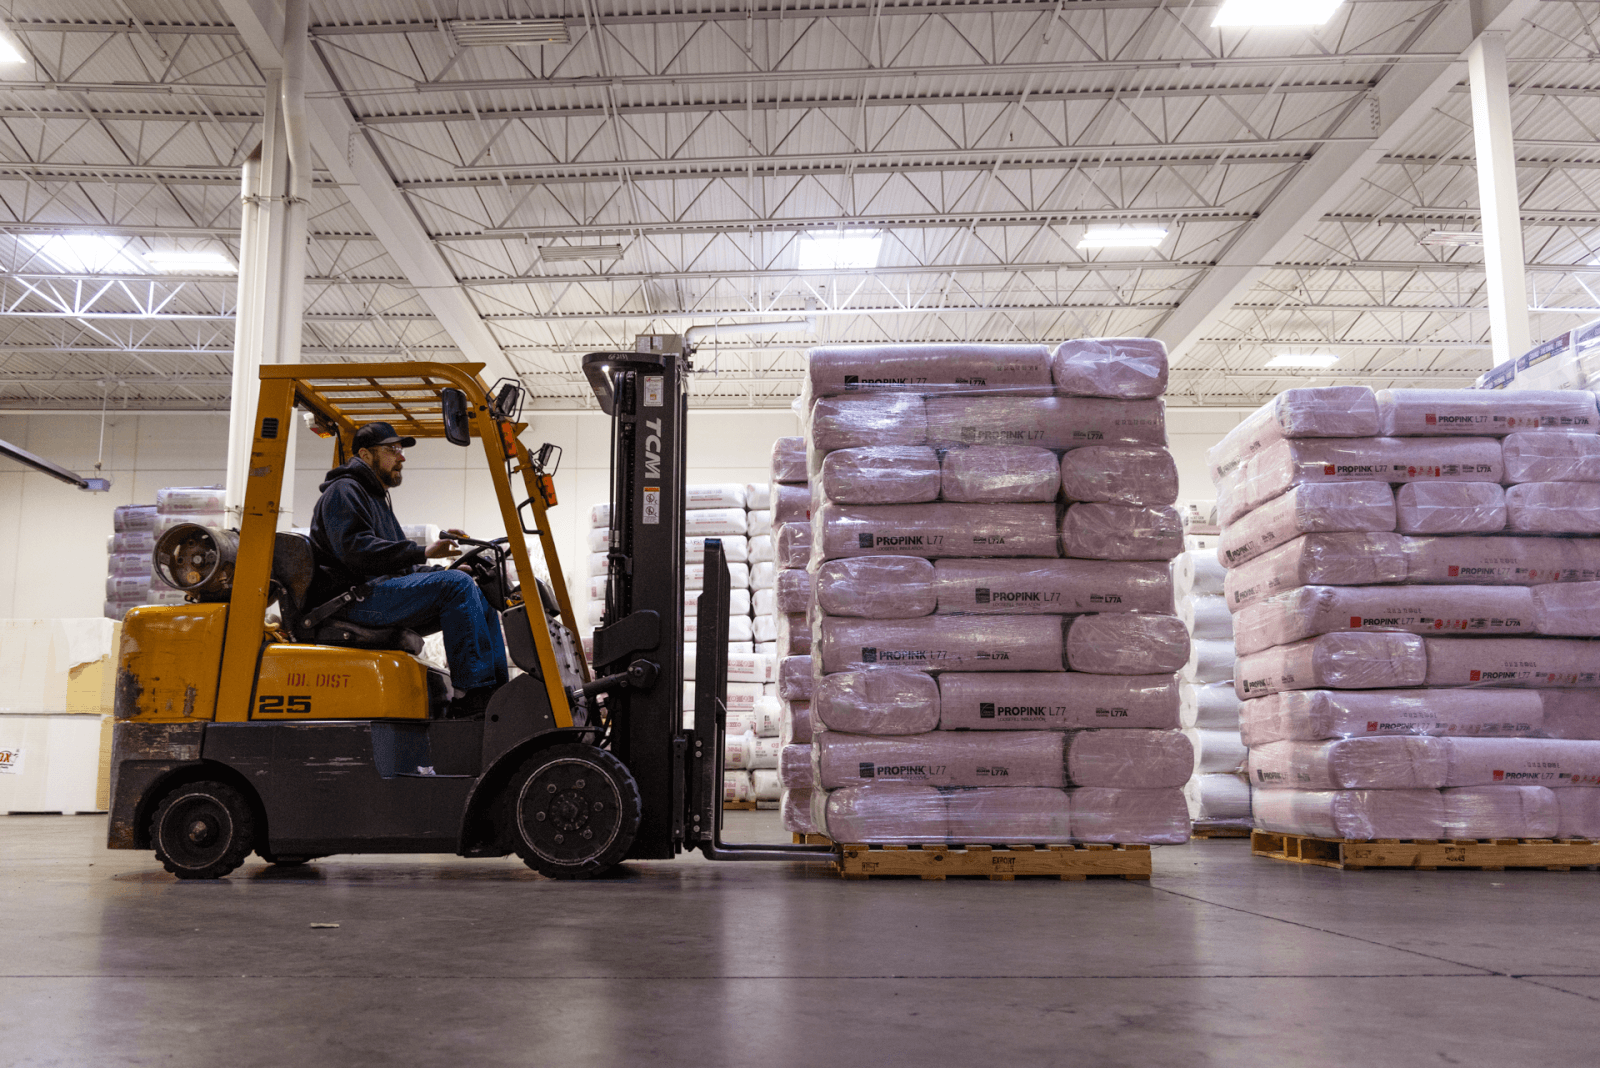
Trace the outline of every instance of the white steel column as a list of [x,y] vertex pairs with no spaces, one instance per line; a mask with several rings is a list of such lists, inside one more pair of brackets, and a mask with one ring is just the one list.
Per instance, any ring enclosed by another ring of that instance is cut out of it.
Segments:
[[1504,32],[1486,32],[1476,38],[1467,53],[1482,224],[1493,359],[1494,366],[1521,355],[1532,346],[1510,108]]

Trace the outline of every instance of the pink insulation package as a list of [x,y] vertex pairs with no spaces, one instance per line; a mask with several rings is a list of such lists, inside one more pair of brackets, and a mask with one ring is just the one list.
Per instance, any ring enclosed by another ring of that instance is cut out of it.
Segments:
[[1393,632],[1348,632],[1334,633],[1240,657],[1235,667],[1234,684],[1237,695],[1243,700],[1287,690],[1324,688],[1345,689],[1374,689],[1423,685],[1429,675],[1425,640],[1417,635]]
[[1060,463],[1060,486],[1068,500],[1129,505],[1159,506],[1170,505],[1177,501],[1179,486],[1176,462],[1167,448],[1129,446],[1088,446],[1063,453]]
[[1346,532],[1389,532],[1395,529],[1397,518],[1393,491],[1386,482],[1366,482],[1307,484],[1295,487],[1229,523],[1218,540],[1218,558],[1226,567],[1235,567],[1303,534]]
[[812,595],[812,577],[808,571],[797,569],[782,569],[777,572],[775,591],[775,605],[777,613],[803,613],[809,611]]
[[1228,607],[1234,611],[1303,585],[1357,586],[1404,582],[1406,577],[1405,539],[1395,533],[1349,532],[1343,533],[1303,535],[1228,571],[1224,586]]
[[1241,656],[1328,632],[1397,630],[1419,634],[1454,633],[1491,636],[1532,633],[1533,609],[1531,593],[1527,587],[1491,586],[1391,586],[1357,587],[1303,586],[1241,609],[1235,617],[1235,644]]
[[1246,417],[1207,453],[1206,459],[1211,480],[1216,483],[1233,471],[1239,464],[1271,444],[1286,438],[1376,437],[1380,431],[1376,397],[1369,387],[1344,387],[1298,388],[1285,391]]
[[1541,738],[1446,738],[1438,740],[1447,755],[1448,771],[1444,786],[1536,785],[1551,788],[1600,785],[1600,742]]
[[1600,580],[1600,539],[1545,537],[1461,537],[1405,538],[1406,582],[1416,584],[1493,584],[1534,586],[1556,582],[1590,582]]
[[775,440],[771,456],[771,480],[778,483],[805,483],[808,479],[806,467],[806,448],[805,437],[781,437]]
[[929,786],[989,786],[998,782],[1011,787],[1039,786],[1060,788],[1066,786],[1066,734],[1061,732],[939,732],[893,737],[858,735],[829,730],[817,736],[813,747],[822,787],[829,790],[872,782],[900,782]]
[[1506,526],[1506,492],[1497,484],[1485,482],[1424,482],[1401,485],[1396,492],[1397,530],[1404,534],[1440,534],[1457,535],[1495,533]]
[[1190,740],[1183,732],[1175,730],[1092,730],[1075,731],[1068,736],[1067,773],[1070,781],[1078,786],[1148,789],[1182,786],[1194,772],[1195,754]]
[[840,505],[830,502],[822,506],[814,520],[813,559],[827,560],[864,555],[891,554],[928,558],[955,557],[1056,557],[1060,556],[1054,504],[1018,504],[1002,505],[947,503],[867,506]]
[[821,456],[837,449],[873,446],[911,446],[927,444],[927,426],[923,399],[916,395],[823,398],[816,401],[809,415],[808,452],[808,471],[820,471]]
[[1556,792],[1541,786],[1519,785],[1491,785],[1448,788],[1442,791],[1444,836],[1454,838],[1551,838],[1557,833],[1560,822],[1560,811]]
[[1080,673],[1040,673],[964,672],[939,675],[940,730],[1066,730],[1098,727],[1161,730],[1179,726],[1180,687],[1174,675],[1115,676]]
[[1056,500],[1059,480],[1058,463],[1055,452],[1030,446],[980,445],[947,449],[942,456],[940,495],[944,500],[958,502],[1005,503],[1048,502]]
[[1568,638],[1506,638],[1484,639],[1456,638],[1426,638],[1425,643],[1427,665],[1426,686],[1503,686],[1537,688],[1579,688],[1600,687],[1600,643]]
[[1064,556],[1080,559],[1115,560],[1171,560],[1183,551],[1182,520],[1171,506],[1149,507],[1093,503],[1074,503],[1067,508],[1061,527],[1061,549]]
[[937,604],[935,564],[919,557],[863,556],[849,559],[828,561],[817,568],[813,584],[818,603],[823,612],[833,616],[898,619],[932,614]]
[[[1028,616],[932,616],[909,620],[867,620],[825,617],[815,638],[814,658],[820,650],[822,672],[830,673],[877,665],[911,667],[924,671],[1060,671],[1063,667],[1064,640],[1059,622]],[[1146,662],[1138,670],[1118,673],[1144,674],[1161,669]],[[1132,619],[1144,618],[1131,615],[1105,618]],[[1121,655],[1131,658],[1135,651]]]
[[1083,842],[1178,844],[1188,841],[1190,834],[1189,814],[1181,788],[1151,789],[1134,789],[1087,787],[1069,790],[1072,806],[1072,828],[1075,840]]
[[1097,674],[1128,675],[1162,674],[1180,671],[1189,660],[1190,638],[1183,621],[1177,617],[1129,613],[1084,615],[1073,618],[1068,625],[1065,651],[1068,670]]
[[882,782],[831,791],[814,790],[812,804],[813,824],[835,842],[858,844],[893,844],[946,843],[949,833],[945,793],[929,786],[900,782]]
[[1553,792],[1558,806],[1558,827],[1555,835],[1562,838],[1600,838],[1600,789],[1590,788],[1571,788]]
[[827,675],[818,680],[813,693],[812,708],[815,718],[828,729],[856,734],[885,735],[921,734],[938,728],[941,712],[939,687],[932,676],[915,671],[892,668],[868,668]]
[[1381,435],[1401,437],[1449,435],[1482,435],[1503,436],[1518,430],[1545,430],[1569,433],[1600,433],[1600,416],[1593,393],[1575,390],[1470,390],[1448,389],[1384,389],[1377,393]]
[[938,456],[933,449],[925,446],[873,446],[838,450],[830,453],[823,460],[820,476],[820,487],[826,499],[845,504],[894,504],[931,502],[939,497],[941,470]]
[[816,346],[808,352],[808,372],[811,394],[815,397],[877,393],[932,394],[936,393],[1023,389],[1048,392],[1052,386],[1050,350],[1045,346],[1032,344],[935,344]]
[[1147,399],[1161,396],[1165,391],[1168,379],[1168,359],[1165,345],[1159,340],[1147,338],[1085,338],[1063,342],[1055,350],[1051,362],[1055,389],[1061,393],[1080,396],[1128,399]]
[[1249,768],[1252,785],[1257,790],[1293,789],[1297,790],[1372,789],[1394,790],[1444,787],[1450,777],[1449,739],[1427,737],[1373,736],[1325,741],[1280,741],[1250,748]]
[[1543,713],[1540,733],[1547,737],[1573,739],[1600,740],[1600,689],[1543,689],[1535,692],[1541,702]]
[[1264,790],[1252,794],[1253,815],[1257,828],[1280,833],[1361,840],[1380,838],[1407,839],[1437,839],[1444,836],[1444,807],[1441,792],[1434,789],[1390,789],[1380,790]]
[[1568,482],[1535,482],[1515,485],[1506,490],[1507,529],[1518,532],[1544,534],[1600,535],[1600,483]]
[[1018,445],[1060,450],[1090,445],[1166,445],[1164,410],[1161,400],[1118,400],[1062,396],[1040,397],[971,397],[931,397],[926,402],[926,443],[942,448],[964,445]]
[[1070,793],[1065,790],[1040,787],[978,787],[945,790],[949,840],[959,843],[983,843],[1006,842],[1038,844],[1069,842],[1072,838]]
[[1254,746],[1282,740],[1316,740],[1384,734],[1521,737],[1536,733],[1544,723],[1543,702],[1538,692],[1418,688],[1414,689],[1354,691],[1310,690],[1286,691],[1241,703],[1240,730],[1247,745]]
[[813,666],[810,656],[798,655],[782,658],[778,663],[778,696],[784,700],[797,701],[811,701],[814,685]]
[[1600,582],[1575,582],[1543,585],[1532,588],[1534,623],[1534,630],[1541,635],[1558,636],[1593,637],[1600,634]]
[[805,568],[809,562],[811,554],[812,527],[810,523],[791,521],[778,525],[775,540],[775,561],[780,568]]
[[1023,559],[989,560],[938,560],[932,565],[939,614],[1073,614],[1089,612],[1145,612],[1171,614],[1175,611],[1174,585],[1170,567],[1161,562]]
[[1600,482],[1600,435],[1578,434],[1558,434],[1520,431],[1509,435],[1502,441],[1506,480],[1511,483],[1576,481],[1583,482]]

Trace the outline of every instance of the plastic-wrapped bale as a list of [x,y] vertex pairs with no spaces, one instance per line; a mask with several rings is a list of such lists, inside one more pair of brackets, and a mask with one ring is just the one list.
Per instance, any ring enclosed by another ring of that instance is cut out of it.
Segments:
[[1535,738],[1452,738],[1434,739],[1445,753],[1448,771],[1443,786],[1541,785],[1554,788],[1600,785],[1600,741]]
[[847,844],[944,844],[950,839],[945,791],[928,786],[897,782],[874,782],[838,790],[813,792],[813,825],[835,842]]
[[[1066,665],[1071,671],[1116,675],[1135,675],[1176,673],[1189,662],[1190,638],[1182,620],[1176,617],[1132,613],[1128,614],[1102,614],[1078,616],[1069,622],[1065,644]],[[1054,670],[1048,667],[1028,670]],[[997,617],[987,617],[986,622]]]
[[770,512],[771,502],[771,484],[767,482],[761,483],[746,483],[744,487],[747,509],[753,512],[765,510]]
[[776,768],[758,768],[752,770],[751,776],[753,799],[758,802],[780,802],[782,790],[779,782]]
[[781,699],[795,701],[808,701],[812,699],[815,681],[811,656],[807,655],[796,655],[783,658],[779,661],[777,682],[778,695]]
[[1376,735],[1481,736],[1528,736],[1540,730],[1545,718],[1540,694],[1533,691],[1489,691],[1469,689],[1402,689],[1359,691],[1305,690],[1285,691],[1242,703],[1239,726],[1246,745],[1255,746],[1286,740],[1311,741]]
[[941,559],[933,564],[937,611],[942,614],[1074,614],[1088,612],[1141,612],[1170,614],[1176,609],[1171,569],[1163,563],[1139,561],[1016,559],[997,560]]
[[1196,774],[1183,788],[1191,819],[1197,821],[1248,821],[1251,816],[1251,794],[1248,782],[1243,776],[1225,773]]
[[1175,596],[1206,595],[1224,595],[1227,570],[1217,558],[1215,552],[1202,551],[1198,552],[1187,552],[1177,559],[1185,563],[1174,562],[1174,568],[1185,567],[1189,575],[1185,589],[1175,589]]
[[845,449],[829,453],[823,460],[820,477],[821,490],[828,500],[843,504],[870,505],[932,502],[940,496],[941,466],[937,452],[925,446],[877,446]]
[[809,562],[811,555],[812,529],[810,522],[787,522],[776,527],[775,544],[775,562],[782,568],[805,568]]
[[811,744],[792,743],[781,747],[779,754],[778,769],[780,782],[785,788],[814,788],[816,780]]
[[1538,585],[1556,582],[1584,582],[1600,580],[1600,540],[1547,537],[1461,537],[1405,538],[1406,581],[1413,584]]
[[1055,453],[1047,449],[1028,446],[980,445],[946,450],[941,460],[940,495],[946,501],[982,503],[1022,503],[1055,501],[1060,475]]
[[1225,582],[1226,604],[1235,611],[1296,588],[1309,585],[1352,586],[1398,583],[1406,581],[1405,539],[1398,534],[1375,532],[1349,532],[1303,535],[1229,570]]
[[1022,445],[1055,450],[1064,450],[1090,445],[1166,445],[1164,410],[1159,400],[1114,400],[1078,397],[976,397],[934,397],[925,401],[926,443],[943,449],[962,445]]
[[1168,378],[1168,361],[1165,345],[1158,340],[1149,338],[1085,338],[1062,342],[1056,349],[1050,362],[1056,391],[1069,395],[1125,399],[1150,399],[1165,394]]
[[926,394],[999,390],[1051,391],[1051,354],[1047,346],[1034,344],[935,344],[816,346],[808,352],[808,376],[811,395],[819,398],[840,395],[891,393]]
[[1191,598],[1188,603],[1192,614],[1191,627],[1191,636],[1196,640],[1231,641],[1232,633],[1232,622],[1226,597],[1217,596],[1200,596]]
[[1481,435],[1504,436],[1513,432],[1535,430],[1573,434],[1600,434],[1600,416],[1593,393],[1573,390],[1514,390],[1383,389],[1377,393],[1381,435],[1405,437],[1456,435]]
[[808,439],[808,469],[820,470],[822,455],[840,449],[874,446],[914,446],[928,444],[928,428],[923,397],[911,395],[889,395],[885,396],[824,398],[816,401],[810,413]]
[[157,515],[157,504],[133,504],[116,506],[113,511],[113,531],[117,533],[154,532]]
[[1600,582],[1580,582],[1543,585],[1532,588],[1534,628],[1540,635],[1593,637],[1600,636]]
[[1375,789],[1379,790],[1436,789],[1448,784],[1451,757],[1442,737],[1372,736],[1326,741],[1279,741],[1249,748],[1249,768],[1252,785],[1263,792],[1279,789],[1303,790]]
[[684,527],[686,535],[694,537],[720,537],[724,535],[745,535],[747,531],[747,513],[742,509],[725,508],[721,509],[697,509],[684,512]]
[[1270,445],[1287,438],[1375,437],[1379,433],[1379,421],[1376,397],[1369,387],[1345,387],[1302,388],[1286,390],[1244,419],[1207,453],[1207,465],[1213,482],[1219,482],[1245,461]]
[[1533,609],[1531,593],[1527,587],[1487,586],[1444,586],[1354,587],[1304,586],[1246,607],[1235,615],[1235,643],[1242,656],[1277,645],[1285,645],[1323,633],[1362,630],[1399,630],[1422,634],[1449,632],[1489,635],[1510,635],[1532,633]]
[[1230,522],[1218,539],[1218,558],[1227,567],[1236,567],[1302,535],[1345,532],[1394,532],[1398,518],[1393,491],[1387,482],[1369,481],[1341,483],[1301,484]]
[[737,735],[729,733],[725,736],[724,767],[730,770],[749,770],[754,757],[754,735],[748,731]]
[[1544,534],[1600,535],[1600,484],[1575,482],[1540,482],[1514,485],[1505,492],[1507,529],[1518,532]]
[[1191,644],[1191,657],[1182,670],[1185,678],[1192,683],[1209,684],[1229,680],[1235,675],[1237,661],[1236,648],[1231,640],[1192,639]]
[[796,834],[808,835],[821,833],[813,819],[813,789],[785,789],[780,798],[780,816],[785,829]]
[[1234,680],[1228,680],[1190,687],[1191,695],[1186,702],[1180,699],[1180,726],[1235,731],[1239,730],[1241,702],[1234,688]]
[[937,604],[935,564],[921,557],[865,556],[849,559],[831,560],[818,566],[813,583],[816,600],[823,612],[834,616],[868,618],[903,619],[933,614]]
[[747,511],[747,532],[752,538],[758,536],[770,536],[772,532],[771,511],[767,509]]
[[1588,689],[1545,689],[1537,692],[1543,710],[1541,733],[1547,737],[1589,740],[1600,740],[1600,690]]
[[1092,729],[1070,733],[1067,747],[1067,772],[1070,782],[1076,786],[1151,789],[1182,786],[1192,775],[1195,757],[1190,740],[1183,732],[1174,730],[1110,730]]
[[1495,483],[1439,483],[1409,483],[1400,487],[1396,494],[1397,528],[1402,534],[1480,534],[1501,531],[1507,524],[1506,492]]
[[1032,673],[976,672],[938,675],[940,730],[1070,730],[1098,727],[1161,730],[1179,726],[1180,686],[1173,675],[1112,676],[1077,673]]
[[1066,785],[1066,734],[1059,732],[936,732],[893,737],[857,735],[830,730],[818,735],[813,744],[820,786],[830,790],[876,782],[902,782],[928,786],[985,786],[1000,782],[1010,787],[1041,786],[1061,788]]
[[1600,687],[1600,643],[1570,638],[1490,639],[1451,638],[1425,638],[1426,686],[1494,686],[1527,688]]
[[830,503],[823,504],[814,520],[813,559],[829,560],[856,556],[888,554],[928,558],[995,557],[1060,557],[1055,505],[1051,504],[986,504],[941,503],[902,505],[853,506]]
[[811,712],[811,703],[806,700],[783,701],[783,714],[781,722],[780,737],[786,745],[808,746],[813,739],[815,734],[815,722]]
[[1171,505],[1177,500],[1179,488],[1178,472],[1171,452],[1165,448],[1121,446],[1087,446],[1063,453],[1059,466],[1061,488],[1067,498],[1073,501],[1145,506]]
[[1588,788],[1569,788],[1552,792],[1557,800],[1558,810],[1558,829],[1555,836],[1562,838],[1600,838],[1600,789]]
[[728,483],[694,484],[685,487],[686,510],[723,509],[733,509],[744,510],[748,507],[744,484]]
[[751,770],[771,769],[776,770],[779,765],[779,758],[783,745],[780,738],[755,736],[751,748]]
[[1441,791],[1433,789],[1354,790],[1256,790],[1251,797],[1253,815],[1257,828],[1274,832],[1328,838],[1365,840],[1374,839],[1438,839],[1444,837],[1444,805]]
[[776,618],[776,651],[779,656],[800,655],[809,655],[812,645],[812,632],[808,617],[804,612],[780,613]]
[[1068,507],[1061,528],[1062,554],[1070,558],[1110,560],[1171,560],[1183,551],[1182,522],[1176,510],[1168,506],[1148,507],[1091,503],[1075,503]]
[[779,484],[774,487],[772,503],[772,523],[776,526],[790,523],[809,522],[811,518],[811,491],[807,485],[797,485]]
[[1067,790],[1039,787],[978,787],[946,790],[945,794],[949,839],[957,843],[1023,843],[1032,844],[1065,843],[1072,840],[1070,795]]
[[811,709],[815,719],[830,730],[856,734],[885,735],[910,735],[921,734],[938,729],[941,717],[941,702],[938,684],[932,676],[916,671],[893,668],[867,668],[830,674],[818,680],[813,691]]
[[1442,790],[1444,838],[1551,838],[1559,831],[1560,811],[1555,792],[1542,786],[1493,785],[1488,786],[1453,788]]
[[753,784],[748,770],[724,771],[724,802],[731,803],[741,803],[753,801],[754,796]]
[[1072,829],[1076,841],[1095,843],[1117,843],[1178,844],[1188,841],[1190,834],[1188,811],[1181,788],[1153,789],[1136,789],[1084,787],[1069,791],[1072,805]]
[[804,484],[808,479],[806,463],[806,442],[805,437],[781,437],[775,440],[772,451],[771,462],[771,475],[774,483]]
[[1556,434],[1544,432],[1518,432],[1507,435],[1502,444],[1506,481],[1513,483],[1561,482],[1600,482],[1600,436],[1587,434]]
[[703,567],[705,544],[709,537],[716,537],[721,544],[725,560],[729,563],[731,570],[733,563],[749,564],[749,538],[744,535],[699,535],[686,538],[685,547],[685,557],[686,573],[696,566]]
[[1198,775],[1213,774],[1226,774],[1238,771],[1246,763],[1247,751],[1239,731],[1188,729],[1183,732],[1193,748],[1194,756],[1193,772]]
[[796,569],[782,569],[777,572],[774,602],[778,613],[808,612],[812,599],[812,578],[808,571]]

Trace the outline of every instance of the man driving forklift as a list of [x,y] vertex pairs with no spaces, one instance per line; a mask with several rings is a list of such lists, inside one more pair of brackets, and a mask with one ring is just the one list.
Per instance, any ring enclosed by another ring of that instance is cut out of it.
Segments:
[[354,457],[328,472],[313,513],[310,535],[318,566],[308,603],[321,604],[357,587],[366,587],[340,614],[350,622],[371,627],[404,627],[424,634],[442,628],[452,687],[465,693],[452,704],[456,716],[479,715],[508,676],[507,658],[499,617],[470,576],[462,571],[425,565],[425,561],[459,555],[454,539],[467,537],[462,530],[450,529],[425,549],[405,537],[388,492],[402,483],[406,450],[416,445],[416,438],[399,436],[388,422],[370,422],[357,429],[352,441]]

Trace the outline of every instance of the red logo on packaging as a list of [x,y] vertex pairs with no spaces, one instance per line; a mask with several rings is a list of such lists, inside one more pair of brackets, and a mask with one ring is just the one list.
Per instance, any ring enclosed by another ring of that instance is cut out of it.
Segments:
[[1408,476],[1415,477],[1417,473],[1417,468],[1414,466],[1412,466],[1407,469]]
[[1431,426],[1437,424],[1437,417],[1435,413],[1427,413],[1425,416],[1425,424]]
[[1492,775],[1494,782],[1500,782],[1504,780],[1505,774],[1503,770],[1497,770],[1499,769],[1493,771]]
[[1448,569],[1448,577],[1454,578],[1459,577],[1459,565],[1451,565]]
[[1367,730],[1370,732],[1376,732],[1378,728],[1378,721],[1369,721],[1367,725]]
[[1324,464],[1324,475],[1331,476],[1336,474],[1336,466],[1332,464]]
[[1350,627],[1355,628],[1361,628],[1361,618],[1358,616],[1352,616],[1350,619]]
[[1477,682],[1481,681],[1481,671],[1476,669],[1470,670],[1469,679],[1470,682]]

